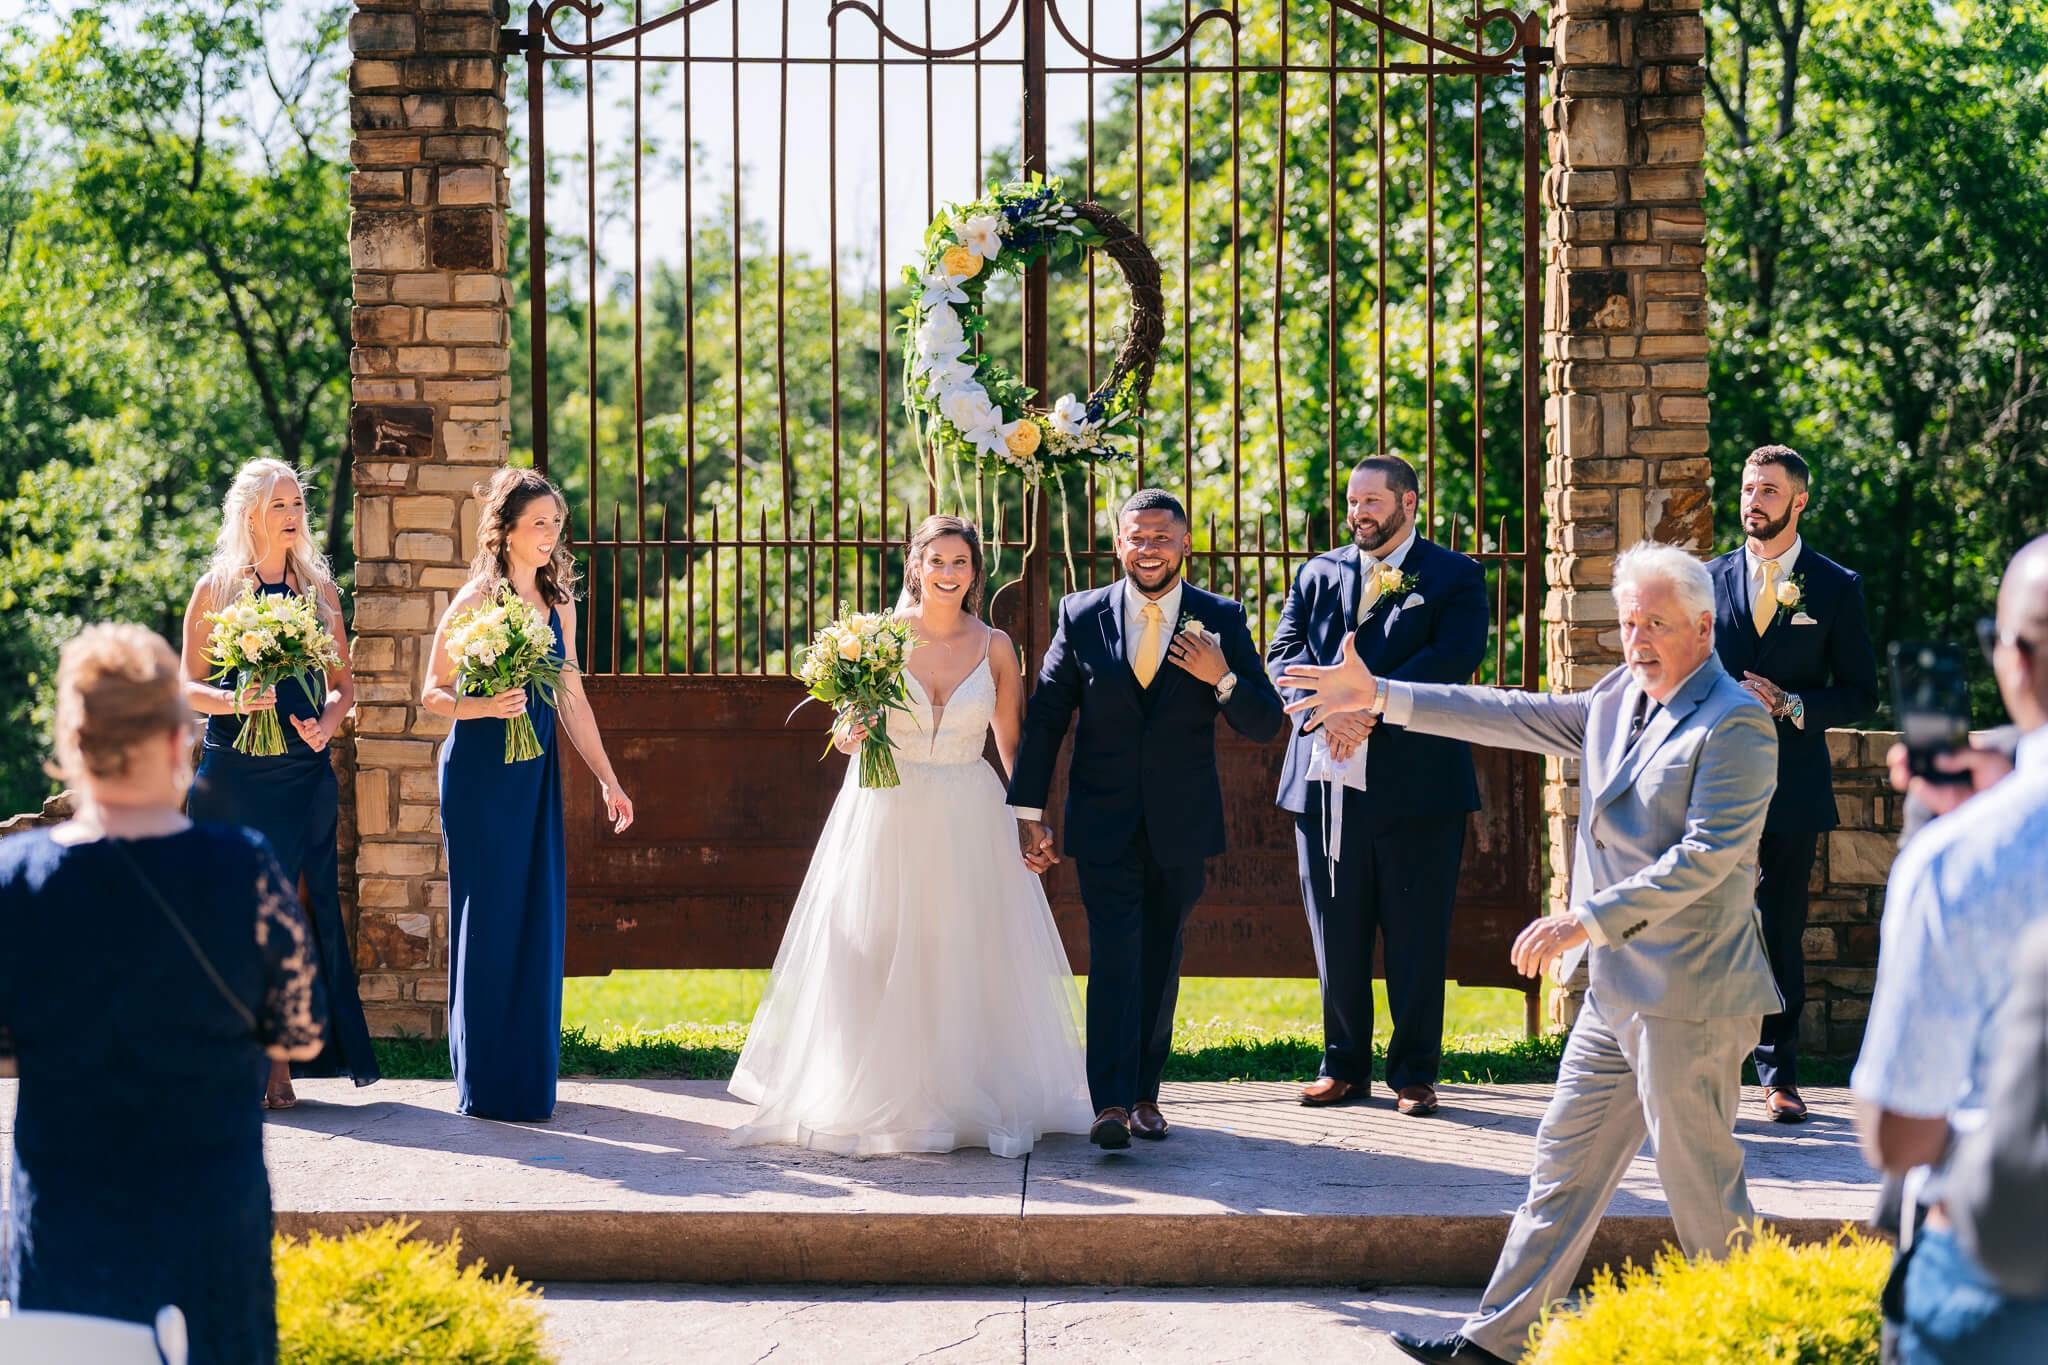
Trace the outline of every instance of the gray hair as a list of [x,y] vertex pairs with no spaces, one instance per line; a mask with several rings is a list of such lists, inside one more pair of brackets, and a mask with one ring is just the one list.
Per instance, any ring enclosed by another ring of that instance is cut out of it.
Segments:
[[1675,546],[1647,540],[1629,547],[1616,559],[1612,574],[1612,589],[1617,594],[1626,586],[1640,591],[1647,582],[1662,581],[1673,590],[1689,620],[1704,612],[1711,616],[1714,611],[1713,585],[1706,567],[1691,554]]

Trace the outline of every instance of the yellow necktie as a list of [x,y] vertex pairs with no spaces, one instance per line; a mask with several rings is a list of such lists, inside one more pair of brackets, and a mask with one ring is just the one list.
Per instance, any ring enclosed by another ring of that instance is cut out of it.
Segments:
[[1158,603],[1148,601],[1141,609],[1142,626],[1135,654],[1131,662],[1134,673],[1141,687],[1148,688],[1156,675],[1159,665],[1159,644],[1163,615]]
[[1761,563],[1762,580],[1753,603],[1753,618],[1756,631],[1760,636],[1764,633],[1774,616],[1777,606],[1775,591],[1775,579],[1780,567],[1776,560],[1766,560]]
[[1362,561],[1362,571],[1364,575],[1364,585],[1361,596],[1357,620],[1362,623],[1374,606],[1381,595],[1378,561],[1367,557]]

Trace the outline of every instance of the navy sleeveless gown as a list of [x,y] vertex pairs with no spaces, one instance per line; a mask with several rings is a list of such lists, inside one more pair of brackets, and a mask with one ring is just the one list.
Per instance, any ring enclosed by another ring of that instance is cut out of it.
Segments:
[[[501,1120],[546,1121],[554,1108],[559,1058],[566,902],[560,762],[555,709],[531,691],[527,707],[543,752],[539,759],[504,763],[505,720],[492,717],[455,720],[440,755],[440,794],[449,883],[450,925],[449,1045],[461,1114]],[[564,653],[559,614],[550,610],[555,655]]]
[[[378,1081],[380,1072],[359,998],[351,946],[343,924],[338,893],[338,785],[329,754],[312,750],[299,735],[290,718],[318,719],[325,699],[312,697],[296,680],[287,679],[276,686],[276,707],[287,752],[274,756],[247,755],[232,748],[244,718],[233,714],[209,717],[188,808],[189,818],[253,829],[265,837],[292,887],[304,877],[306,916],[313,932],[316,959],[331,1018],[327,1044],[318,1058],[291,1065],[293,1077],[350,1077],[358,1087]],[[290,595],[289,585],[257,580],[261,595]]]

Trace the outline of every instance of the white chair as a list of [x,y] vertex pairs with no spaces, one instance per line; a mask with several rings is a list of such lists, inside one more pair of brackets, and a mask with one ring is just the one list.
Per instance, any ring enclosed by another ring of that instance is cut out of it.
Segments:
[[173,1305],[160,1309],[153,1326],[73,1314],[31,1311],[10,1313],[0,1304],[0,1361],[10,1365],[186,1365],[188,1350],[186,1324],[181,1310]]

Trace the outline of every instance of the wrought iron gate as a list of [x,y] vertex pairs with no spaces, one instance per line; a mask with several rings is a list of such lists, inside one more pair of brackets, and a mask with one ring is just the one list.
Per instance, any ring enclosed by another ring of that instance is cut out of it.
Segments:
[[[552,0],[507,40],[525,59],[527,361],[514,438],[568,490],[589,593],[579,647],[615,762],[642,813],[627,838],[611,837],[580,765],[570,761],[570,970],[768,964],[839,776],[838,759],[820,769],[818,723],[785,723],[802,692],[788,676],[795,651],[836,604],[893,601],[908,530],[937,501],[892,401],[900,380],[892,317],[917,240],[889,228],[906,158],[924,172],[918,224],[996,178],[1058,173],[1146,234],[1165,271],[1169,330],[1134,468],[1101,469],[1053,496],[980,485],[997,565],[992,612],[1036,663],[1058,591],[1113,576],[1109,512],[1128,489],[1153,482],[1181,492],[1198,521],[1190,577],[1246,602],[1257,630],[1270,629],[1295,568],[1342,540],[1344,470],[1375,451],[1406,453],[1424,474],[1424,532],[1483,560],[1494,596],[1494,648],[1482,680],[1535,687],[1540,593],[1539,81],[1548,54],[1536,16],[1417,0],[1371,8],[1346,0],[1254,0],[1213,8],[1116,0],[693,1],[649,18],[580,0]],[[1270,804],[1280,751],[1230,738],[1223,753],[1232,846],[1189,933],[1187,971],[1203,974],[1311,974],[1289,820]],[[1466,983],[1511,984],[1505,945],[1539,906],[1538,771],[1533,759],[1482,750],[1481,791],[1460,896],[1451,974]],[[1055,281],[1039,266],[993,322],[984,344],[1011,348],[1040,394],[1090,386],[1113,343],[1113,273]],[[1071,881],[1055,880],[1054,904],[1078,968],[1086,935]],[[746,175],[763,119],[774,128],[772,192]]]

